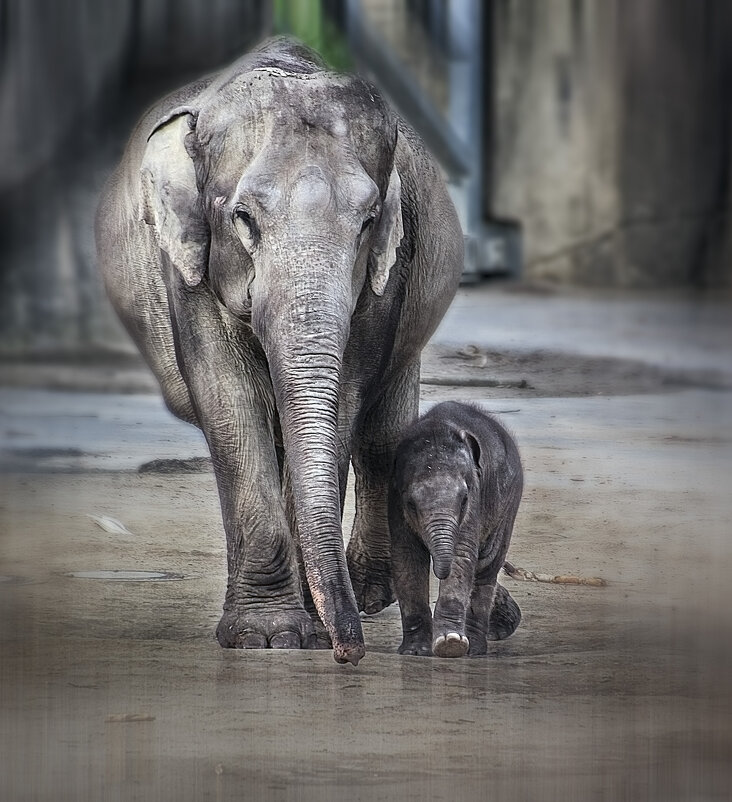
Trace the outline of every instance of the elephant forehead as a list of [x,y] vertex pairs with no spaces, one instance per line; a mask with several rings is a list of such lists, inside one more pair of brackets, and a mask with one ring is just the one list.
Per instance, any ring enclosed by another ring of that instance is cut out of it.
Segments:
[[462,476],[469,467],[469,456],[466,448],[459,443],[451,436],[441,436],[433,434],[415,438],[410,442],[404,443],[400,456],[401,470],[413,480],[442,483],[447,475]]
[[274,126],[296,127],[301,123],[324,130],[334,136],[345,136],[348,132],[347,120],[354,110],[349,108],[348,92],[344,91],[348,79],[330,75],[288,75],[282,72],[261,69],[252,71],[236,77],[220,88],[210,96],[200,116],[199,124],[215,131],[239,122],[251,128],[270,129]]
[[[238,76],[209,94],[199,114],[198,137],[206,144],[222,138],[254,153],[268,141],[279,140],[282,144],[296,140],[307,132],[310,136],[317,134],[355,146],[358,151],[377,151],[391,146],[389,116],[381,98],[364,82],[357,78],[329,73],[293,75],[270,68],[253,70]],[[365,152],[367,160],[373,155]]]
[[442,469],[427,470],[427,465],[424,470],[420,471],[412,484],[412,498],[421,508],[428,508],[451,502],[455,498],[459,497],[466,487],[466,483],[463,477],[459,472]]

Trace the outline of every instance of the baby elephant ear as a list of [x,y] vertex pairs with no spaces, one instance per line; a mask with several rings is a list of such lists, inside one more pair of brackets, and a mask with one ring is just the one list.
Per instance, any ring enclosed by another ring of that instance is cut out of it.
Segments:
[[200,284],[208,262],[209,230],[200,208],[194,163],[186,148],[185,140],[192,130],[192,114],[187,110],[177,110],[157,124],[149,138],[141,166],[141,214],[143,221],[152,227],[159,247],[166,252],[189,286]]
[[464,430],[460,430],[459,435],[460,439],[464,441],[470,450],[477,469],[480,470],[481,466],[480,465],[481,450],[480,445],[475,437],[471,433]]
[[391,269],[396,261],[396,252],[404,235],[401,206],[401,180],[395,163],[390,174],[389,182],[380,217],[373,239],[369,264],[370,279],[373,292],[379,296],[383,295],[388,281]]

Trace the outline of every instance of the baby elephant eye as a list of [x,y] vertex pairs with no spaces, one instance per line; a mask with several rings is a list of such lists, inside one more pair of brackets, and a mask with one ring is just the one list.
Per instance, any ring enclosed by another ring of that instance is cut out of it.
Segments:
[[371,229],[380,211],[380,207],[378,203],[372,207],[367,214],[362,224],[359,236],[361,238]]
[[462,498],[461,503],[460,513],[461,517],[464,516],[467,507],[468,497],[466,493]]

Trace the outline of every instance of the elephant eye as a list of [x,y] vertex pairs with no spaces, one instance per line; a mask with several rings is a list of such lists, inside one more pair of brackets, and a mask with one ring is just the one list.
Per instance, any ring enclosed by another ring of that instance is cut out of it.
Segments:
[[254,220],[250,212],[243,207],[237,206],[234,210],[234,222],[241,236],[255,243],[258,239],[258,229]]
[[251,230],[253,227],[253,219],[250,213],[242,208],[240,207],[235,210],[235,217],[247,226]]

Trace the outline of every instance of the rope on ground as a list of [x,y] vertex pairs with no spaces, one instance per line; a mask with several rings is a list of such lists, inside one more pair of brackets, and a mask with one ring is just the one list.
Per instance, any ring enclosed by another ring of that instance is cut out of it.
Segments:
[[603,587],[607,586],[607,581],[599,577],[585,577],[570,575],[552,575],[544,573],[536,573],[523,568],[517,567],[506,561],[504,563],[503,570],[511,579],[522,581],[530,581],[566,585],[579,585],[595,587]]

